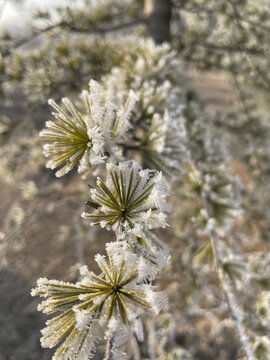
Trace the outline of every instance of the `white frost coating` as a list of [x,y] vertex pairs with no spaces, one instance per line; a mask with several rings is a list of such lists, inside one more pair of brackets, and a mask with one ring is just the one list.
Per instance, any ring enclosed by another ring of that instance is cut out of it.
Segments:
[[132,327],[136,335],[137,339],[141,342],[143,342],[144,338],[143,324],[141,320],[141,319],[138,318],[133,321]]
[[152,308],[157,315],[164,307],[167,303],[167,299],[165,295],[161,292],[155,292],[154,290],[152,290],[147,291],[147,300],[151,305]]
[[82,217],[90,221],[90,225],[97,224],[108,229],[112,229],[117,232],[119,238],[123,238],[124,234],[132,229],[138,236],[142,236],[144,228],[155,228],[167,225],[166,220],[167,214],[170,210],[170,206],[166,201],[166,197],[168,193],[168,186],[166,185],[161,173],[147,169],[143,170],[137,162],[133,161],[127,161],[121,162],[117,165],[110,163],[107,164],[107,176],[104,182],[99,177],[97,180],[97,185],[99,189],[91,189],[90,193],[92,200],[98,204],[99,208],[92,213],[83,212]]
[[86,353],[90,354],[94,347],[98,334],[102,327],[106,325],[106,336],[115,336],[115,347],[120,346],[122,339],[116,340],[120,328],[123,336],[126,332],[125,339],[127,340],[130,334],[127,326],[129,321],[134,323],[134,328],[139,338],[143,339],[142,326],[137,319],[145,308],[150,308],[157,314],[165,304],[164,298],[159,292],[155,292],[150,280],[154,277],[154,272],[147,267],[144,259],[131,251],[129,243],[123,241],[106,244],[107,257],[97,254],[95,259],[101,271],[101,275],[96,275],[85,266],[80,269],[82,279],[75,284],[44,278],[39,279],[36,288],[31,291],[32,296],[38,295],[45,298],[37,308],[47,314],[57,314],[46,322],[46,326],[42,331],[41,343],[43,347],[55,347],[62,339],[66,338],[55,353],[53,359],[66,360],[70,358],[83,359]]
[[43,151],[46,158],[48,158],[46,166],[52,169],[62,166],[57,172],[55,176],[60,177],[66,174],[78,164],[78,172],[83,173],[87,171],[92,167],[104,163],[108,153],[116,157],[121,156],[121,148],[117,146],[117,143],[122,140],[126,133],[131,128],[130,119],[132,110],[137,100],[135,93],[131,90],[123,106],[113,104],[113,102],[103,96],[103,88],[96,81],[91,80],[89,84],[89,91],[83,91],[81,95],[84,102],[84,109],[79,111],[66,97],[62,99],[63,108],[51,99],[47,102],[57,111],[51,113],[55,121],[46,121],[46,129],[42,130],[40,134],[44,141]]

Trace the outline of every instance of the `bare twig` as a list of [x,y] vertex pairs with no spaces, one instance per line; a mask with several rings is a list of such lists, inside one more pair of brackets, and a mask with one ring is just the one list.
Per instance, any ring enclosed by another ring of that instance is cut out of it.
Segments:
[[106,33],[119,31],[120,30],[129,28],[140,25],[141,24],[145,24],[146,20],[144,18],[140,18],[128,22],[112,25],[111,27],[105,28],[101,28],[97,27],[90,29],[77,27],[71,24],[67,23],[64,22],[60,23],[58,27],[66,28],[71,31],[80,33],[98,35],[106,34]]
[[26,215],[24,220],[13,229],[11,230],[6,234],[4,236],[2,239],[2,242],[6,242],[11,238],[13,237],[23,229],[31,220],[36,213],[37,206],[39,202],[39,200],[38,200],[36,201],[35,201],[30,210],[27,211]]
[[111,27],[105,28],[94,27],[89,29],[90,28],[81,28],[64,21],[58,22],[60,23],[53,24],[43,29],[37,31],[32,34],[28,37],[21,40],[15,43],[13,47],[4,55],[9,55],[11,51],[27,44],[34,40],[36,38],[52,30],[57,29],[66,29],[76,33],[79,33],[93,35],[102,35],[111,32],[115,32],[124,29],[130,28],[142,24],[146,23],[146,20],[142,18],[136,19],[128,22],[112,25]]
[[201,42],[197,44],[194,45],[196,46],[205,48],[216,51],[225,51],[231,53],[245,53],[253,55],[257,55],[261,56],[265,55],[265,51],[264,50],[257,47],[245,47],[239,44],[231,45],[221,45],[205,42]]

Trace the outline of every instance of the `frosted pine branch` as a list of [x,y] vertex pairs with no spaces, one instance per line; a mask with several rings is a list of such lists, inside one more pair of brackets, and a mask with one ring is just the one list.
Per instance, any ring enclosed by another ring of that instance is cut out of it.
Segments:
[[45,157],[48,157],[47,167],[53,169],[62,166],[60,170],[57,171],[56,176],[60,177],[72,170],[75,165],[78,165],[78,172],[81,173],[85,172],[91,168],[105,162],[106,157],[105,153],[112,153],[114,147],[122,138],[131,126],[129,122],[130,115],[137,98],[131,90],[124,105],[125,106],[116,106],[108,99],[104,98],[101,86],[92,79],[89,84],[89,91],[82,91],[82,97],[84,102],[82,111],[77,109],[67,98],[61,99],[66,111],[54,101],[49,99],[49,104],[57,111],[52,113],[56,121],[46,121],[46,128],[39,133],[44,142],[43,148]]
[[244,319],[237,304],[231,284],[231,280],[225,275],[223,268],[223,263],[222,256],[220,252],[220,247],[219,243],[221,241],[217,232],[214,225],[214,220],[211,213],[210,205],[208,202],[207,196],[204,195],[205,206],[207,213],[209,224],[210,231],[211,241],[215,262],[215,264],[220,281],[228,306],[229,311],[233,320],[234,320],[236,330],[243,350],[248,360],[255,360],[255,359],[251,345],[251,342],[247,333],[246,327],[243,324]]
[[141,237],[143,233],[144,228],[152,229],[153,228],[166,226],[166,215],[170,210],[170,206],[166,201],[168,189],[161,173],[153,170],[144,169],[135,161],[128,161],[115,165],[111,163],[107,164],[107,179],[104,181],[98,177],[97,184],[99,190],[95,189],[91,189],[90,193],[91,197],[91,204],[97,209],[92,213],[83,213],[82,217],[90,221],[90,225],[98,225],[111,229],[120,234],[120,239],[127,231]]
[[120,325],[131,326],[135,318],[140,315],[143,309],[150,309],[158,314],[165,304],[165,297],[155,289],[151,284],[144,281],[148,278],[148,272],[137,267],[140,260],[136,254],[129,252],[126,242],[115,242],[106,244],[106,248],[109,261],[106,260],[104,256],[96,255],[95,259],[101,271],[100,275],[89,272],[86,266],[81,268],[82,280],[75,284],[43,278],[38,280],[37,287],[30,293],[34,296],[38,295],[46,299],[37,308],[47,314],[59,314],[47,321],[47,327],[42,330],[43,335],[41,342],[43,347],[53,347],[65,337],[64,342],[55,353],[54,359],[66,360],[70,358],[81,360],[86,352],[90,353],[98,336],[99,331],[104,324],[108,327],[110,333],[115,332]]
[[105,355],[104,360],[113,360],[113,352],[114,340],[113,335],[112,337],[108,337],[106,347],[106,351]]

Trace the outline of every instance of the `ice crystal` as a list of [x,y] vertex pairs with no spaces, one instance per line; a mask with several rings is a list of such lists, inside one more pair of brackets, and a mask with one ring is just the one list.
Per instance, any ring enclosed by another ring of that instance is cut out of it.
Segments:
[[174,119],[166,110],[164,116],[157,113],[153,115],[150,126],[140,144],[140,148],[143,152],[143,158],[147,166],[151,168],[159,169],[172,176],[172,171],[178,175],[182,169],[180,164],[186,162],[185,131],[184,123],[179,119]]
[[[218,169],[214,172],[209,172],[205,174],[201,171],[201,172],[195,167],[191,166],[188,175],[188,191],[192,194],[206,199],[209,210],[207,211],[204,205],[192,220],[201,231],[207,233],[214,227],[220,235],[224,235],[227,231],[231,229],[237,219],[242,218],[243,212],[241,205],[242,201],[241,192],[241,185],[238,179],[225,173],[222,168]],[[209,216],[208,211],[211,213],[211,219],[209,223]]]
[[92,118],[83,116],[72,104],[67,98],[61,100],[71,115],[66,112],[52,100],[48,101],[50,105],[55,108],[57,112],[53,114],[56,119],[55,123],[49,120],[46,124],[47,128],[41,131],[40,135],[45,141],[44,148],[44,155],[50,159],[47,162],[47,167],[53,169],[61,165],[65,165],[61,169],[57,171],[56,176],[60,177],[68,173],[79,161],[79,172],[83,171],[87,166],[99,164],[104,161],[103,150],[103,144],[104,144],[102,131],[96,124]]
[[46,299],[38,306],[38,310],[55,316],[46,322],[47,327],[42,330],[41,343],[43,347],[53,347],[65,338],[65,340],[56,351],[53,359],[66,360],[70,358],[80,360],[88,357],[94,347],[99,328],[105,324],[107,325],[109,334],[115,328],[115,324],[131,325],[132,321],[141,313],[143,308],[148,308],[158,313],[165,303],[164,297],[161,293],[154,291],[154,287],[150,283],[146,283],[148,273],[144,271],[144,267],[138,265],[142,260],[128,250],[128,245],[123,242],[107,243],[106,248],[108,259],[107,261],[104,256],[96,255],[95,259],[101,271],[101,275],[96,275],[88,270],[86,266],[81,268],[82,280],[74,284],[66,282],[42,278],[38,280],[36,288],[32,290],[32,296],[38,295]]
[[122,137],[131,126],[129,121],[131,114],[131,112],[137,100],[135,93],[131,89],[126,100],[124,106],[115,105],[112,101],[113,94],[108,93],[105,97],[105,91],[102,86],[95,81],[91,80],[89,84],[89,91],[83,91],[82,96],[85,102],[87,109],[88,113],[91,114],[96,124],[105,132],[107,141],[114,140],[120,141]]
[[85,212],[81,215],[86,219],[90,219],[92,225],[100,225],[109,229],[111,228],[121,234],[131,229],[142,230],[146,225],[149,229],[166,225],[166,212],[169,212],[170,207],[166,201],[167,189],[161,173],[147,169],[143,170],[137,162],[133,161],[128,161],[115,165],[111,163],[107,164],[107,177],[105,182],[98,177],[97,184],[100,190],[95,189],[91,189],[91,202],[97,210],[90,214]]
[[144,261],[139,262],[139,267],[146,267],[145,271],[148,270],[148,279],[153,280],[159,270],[163,269],[167,264],[169,257],[169,251],[168,247],[159,240],[154,233],[146,229],[141,230],[137,234],[136,227],[130,231],[125,235],[124,239],[127,243],[131,252],[141,257]]
[[117,106],[102,96],[101,86],[92,79],[89,84],[89,91],[83,91],[82,96],[84,103],[84,111],[79,111],[66,97],[61,101],[67,110],[66,111],[52,100],[49,100],[49,104],[57,111],[53,113],[55,121],[48,121],[44,130],[40,134],[44,141],[44,155],[48,158],[47,167],[54,169],[60,166],[63,166],[55,175],[59,177],[64,175],[70,171],[78,163],[78,169],[79,173],[87,171],[90,167],[103,163],[105,158],[104,153],[111,153],[114,146],[131,126],[129,122],[131,111],[136,101],[136,96],[131,90],[129,94],[124,106]]

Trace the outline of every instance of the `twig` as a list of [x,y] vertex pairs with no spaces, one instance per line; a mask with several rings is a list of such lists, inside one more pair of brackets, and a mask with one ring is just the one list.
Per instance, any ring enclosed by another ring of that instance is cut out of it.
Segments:
[[[58,28],[61,23],[57,23],[59,24],[53,24],[43,29],[38,30],[40,31],[35,32],[28,37],[20,40],[16,42],[11,50],[16,49],[32,41],[37,37],[47,32],[56,28]],[[11,51],[6,54],[4,55],[9,55],[9,54]]]
[[256,47],[252,47],[248,48],[249,47],[244,47],[238,44],[232,45],[220,45],[211,43],[203,42],[205,43],[201,42],[197,44],[194,45],[197,46],[205,48],[212,50],[219,51],[225,51],[230,53],[234,52],[235,53],[245,53],[253,55],[265,56],[265,51],[262,49]]
[[114,344],[114,340],[113,336],[107,338],[106,350],[104,360],[113,360],[113,352],[112,352]]
[[91,29],[84,28],[80,28],[65,22],[60,23],[58,27],[66,28],[74,32],[90,34],[96,35],[100,35],[105,34],[109,32],[113,32],[128,28],[130,28],[141,24],[145,24],[146,20],[144,18],[140,18],[132,21],[114,25],[110,26],[112,27],[104,28],[98,28],[98,27]]
[[37,37],[54,29],[67,29],[74,32],[92,35],[100,35],[105,34],[109,32],[114,32],[146,23],[146,19],[140,18],[129,22],[113,25],[107,28],[98,28],[98,27],[90,29],[77,27],[64,21],[51,25],[34,33],[28,37],[17,42],[10,51],[4,55],[9,55],[12,50],[20,47],[32,41]]
[[[86,264],[84,248],[83,248],[79,233],[80,231],[80,224],[79,219],[76,215],[75,232],[73,237],[75,244],[76,248],[76,252],[78,260],[81,265],[85,265]],[[81,214],[81,210],[80,208],[80,212]]]
[[[248,360],[255,360],[250,344],[249,338],[243,325],[243,319],[241,314],[237,308],[237,304],[233,290],[231,280],[227,278],[222,268],[222,258],[219,247],[220,239],[218,233],[213,226],[210,231],[211,242],[212,246],[215,264],[216,268],[222,288],[224,294],[227,302],[229,311],[231,316],[234,321],[236,330],[243,350],[247,359]],[[210,204],[206,194],[203,194],[203,197],[208,220],[212,219]]]
[[24,220],[18,225],[13,229],[6,234],[4,236],[1,240],[3,241],[1,242],[6,242],[11,238],[17,234],[19,232],[29,223],[32,218],[36,213],[37,206],[39,202],[39,200],[38,200],[36,201],[35,201],[33,206],[31,208],[27,213]]

